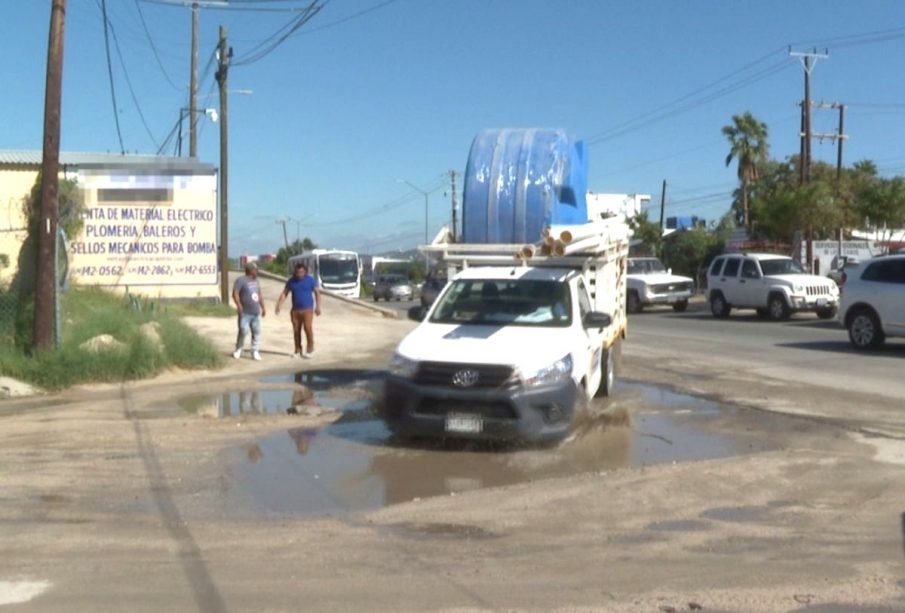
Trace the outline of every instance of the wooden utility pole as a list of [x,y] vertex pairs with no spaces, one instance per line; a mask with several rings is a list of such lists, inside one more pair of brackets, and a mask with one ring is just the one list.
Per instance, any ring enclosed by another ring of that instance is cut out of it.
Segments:
[[227,46],[227,29],[221,25],[219,29],[219,40],[218,55],[219,65],[216,77],[219,87],[220,115],[220,169],[219,180],[220,240],[219,265],[220,271],[221,301],[224,305],[229,303],[230,297],[228,271],[228,132],[228,108],[227,83],[228,69],[231,51]]
[[193,2],[192,7],[191,67],[190,73],[190,90],[189,113],[190,134],[189,143],[189,155],[193,158],[197,157],[197,114],[198,68],[199,24],[200,19],[199,14],[200,10],[198,2]]
[[[809,183],[810,179],[811,153],[811,129],[810,110],[811,106],[810,93],[810,78],[813,67],[810,60],[824,59],[829,57],[828,52],[818,53],[815,48],[812,52],[789,52],[789,56],[802,58],[804,70],[804,100],[802,104],[802,127],[801,136],[802,140],[800,166],[800,185],[805,185]],[[808,272],[812,271],[813,265],[813,229],[809,226],[806,231],[806,260]]]
[[451,195],[452,217],[452,223],[451,236],[453,243],[457,242],[457,211],[458,207],[456,189],[456,171],[450,169],[449,173],[451,182]]
[[43,149],[40,210],[38,220],[37,253],[33,331],[33,345],[35,349],[49,349],[53,344],[56,240],[58,223],[58,187],[63,51],[66,0],[52,0],[46,76]]

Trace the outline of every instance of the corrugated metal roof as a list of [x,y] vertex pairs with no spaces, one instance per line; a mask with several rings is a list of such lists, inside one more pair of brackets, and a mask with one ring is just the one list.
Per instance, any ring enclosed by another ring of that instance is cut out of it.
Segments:
[[[144,155],[65,152],[60,151],[60,165],[81,168],[126,168],[150,170],[174,170],[201,173],[216,172],[216,167],[210,164],[206,164],[192,158],[148,155]],[[11,166],[40,167],[43,155],[42,151],[24,150],[0,150],[0,166]]]

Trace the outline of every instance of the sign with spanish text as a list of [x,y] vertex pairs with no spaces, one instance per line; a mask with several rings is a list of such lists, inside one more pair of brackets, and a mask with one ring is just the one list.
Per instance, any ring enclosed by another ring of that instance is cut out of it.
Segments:
[[79,178],[85,197],[82,232],[70,245],[72,279],[78,284],[132,288],[138,293],[186,297],[218,295],[218,266],[216,180],[214,175],[89,175]]

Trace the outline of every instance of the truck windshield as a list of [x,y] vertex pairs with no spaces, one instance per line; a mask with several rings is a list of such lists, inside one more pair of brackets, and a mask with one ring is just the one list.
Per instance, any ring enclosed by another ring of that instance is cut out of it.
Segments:
[[665,272],[665,268],[659,260],[651,258],[652,259],[629,259],[628,264],[628,274],[643,274],[660,273]]
[[461,279],[453,282],[433,312],[430,321],[434,323],[485,325],[511,325],[567,327],[572,323],[571,300],[568,285],[562,282],[541,280],[493,280]]
[[760,265],[764,276],[768,276],[788,274],[806,274],[804,268],[797,261],[790,259],[771,259],[767,260],[760,260]]
[[321,280],[325,283],[354,283],[358,275],[358,266],[357,259],[353,256],[337,256],[321,255],[319,259],[319,273]]

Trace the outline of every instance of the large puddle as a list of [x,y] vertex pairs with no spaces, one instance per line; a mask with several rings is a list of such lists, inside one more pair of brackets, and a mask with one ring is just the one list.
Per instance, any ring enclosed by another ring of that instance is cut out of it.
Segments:
[[[441,443],[399,444],[370,409],[382,375],[379,371],[350,371],[336,370],[266,378],[261,382],[272,385],[301,382],[313,389],[315,399],[304,399],[290,389],[238,392],[207,399],[205,407],[223,417],[240,414],[295,412],[312,403],[342,411],[340,418],[324,428],[290,427],[224,453],[233,484],[227,489],[231,507],[259,513],[302,515],[327,515],[369,510],[422,498],[454,494],[471,490],[661,463],[709,459],[755,452],[770,448],[768,432],[788,427],[781,417],[731,407],[645,385],[621,382],[617,397],[604,406],[600,416],[580,423],[573,435],[553,448],[503,448],[474,443]],[[190,410],[200,399],[183,399],[182,409]]]

